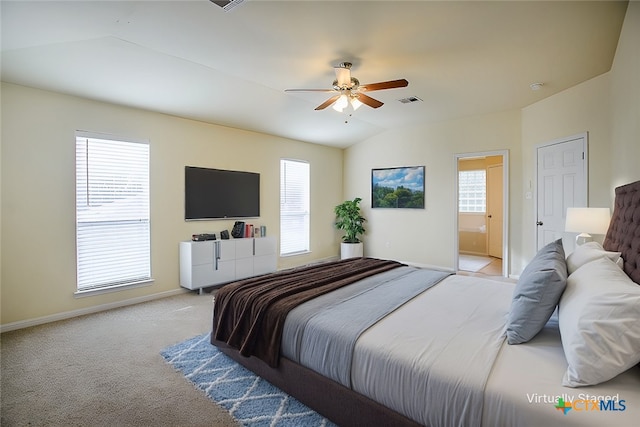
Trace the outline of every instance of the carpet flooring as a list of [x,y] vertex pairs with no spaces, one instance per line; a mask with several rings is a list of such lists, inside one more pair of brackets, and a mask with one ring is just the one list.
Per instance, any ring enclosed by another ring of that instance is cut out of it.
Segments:
[[334,427],[335,425],[287,394],[238,364],[210,344],[210,334],[203,334],[164,349],[161,354],[167,361],[213,401],[228,411],[230,415],[242,425],[248,427]]
[[1,427],[26,426],[63,427],[212,427],[232,427],[240,425],[224,409],[214,403],[184,379],[183,375],[167,364],[159,352],[166,347],[211,330],[212,294],[185,293],[175,296],[57,322],[1,333],[0,338],[0,354],[1,370],[0,423]]

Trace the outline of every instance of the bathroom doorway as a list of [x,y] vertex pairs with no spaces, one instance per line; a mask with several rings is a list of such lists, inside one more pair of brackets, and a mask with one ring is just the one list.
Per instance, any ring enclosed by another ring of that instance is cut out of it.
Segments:
[[455,211],[456,242],[455,247],[455,269],[465,274],[508,277],[508,266],[507,229],[508,219],[507,215],[508,175],[508,151],[496,151],[494,152],[470,153],[456,155],[456,189],[457,193]]

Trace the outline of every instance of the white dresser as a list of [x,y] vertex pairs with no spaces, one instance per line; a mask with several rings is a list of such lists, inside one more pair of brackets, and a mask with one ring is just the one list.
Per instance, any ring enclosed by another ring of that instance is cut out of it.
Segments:
[[225,240],[193,241],[180,242],[180,285],[188,289],[195,290],[203,288],[276,271],[277,261],[276,238],[268,236],[259,238],[245,238]]

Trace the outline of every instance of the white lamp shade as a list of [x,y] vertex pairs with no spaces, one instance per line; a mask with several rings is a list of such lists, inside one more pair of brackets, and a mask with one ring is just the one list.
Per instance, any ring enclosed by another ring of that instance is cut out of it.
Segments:
[[577,208],[568,208],[567,211],[565,229],[566,232],[586,233],[595,234],[606,234],[609,226],[610,218],[610,212],[609,208]]
[[334,104],[332,108],[338,112],[342,112],[343,110],[348,104],[349,103],[346,95],[342,94]]

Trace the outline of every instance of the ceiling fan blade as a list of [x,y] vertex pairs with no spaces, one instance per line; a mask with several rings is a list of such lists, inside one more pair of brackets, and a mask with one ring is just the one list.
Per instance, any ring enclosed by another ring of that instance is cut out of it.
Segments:
[[324,109],[335,102],[341,95],[339,94],[330,98],[323,103],[314,109],[316,110],[320,110]]
[[404,87],[408,86],[408,81],[405,79],[394,80],[370,84],[361,85],[358,90],[365,91],[371,91],[396,88]]
[[285,89],[285,92],[321,92],[328,93],[335,92],[335,90],[331,89]]
[[378,108],[383,105],[383,102],[377,100],[366,95],[362,93],[359,93],[357,97],[358,100],[364,104],[365,104],[373,108]]

